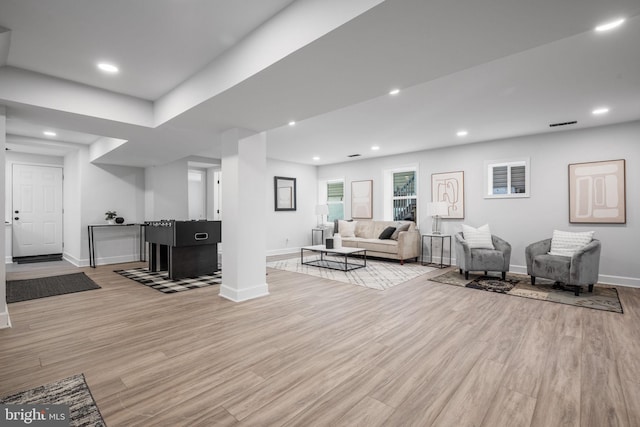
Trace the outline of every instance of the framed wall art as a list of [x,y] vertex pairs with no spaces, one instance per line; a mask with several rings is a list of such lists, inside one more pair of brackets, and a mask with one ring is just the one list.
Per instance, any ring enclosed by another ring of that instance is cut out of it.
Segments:
[[455,171],[457,172],[436,173],[432,174],[431,178],[432,192],[432,202],[446,202],[448,210],[448,215],[442,215],[441,218],[460,219],[464,219],[464,171]]
[[364,181],[352,181],[351,186],[351,216],[355,219],[370,219],[373,217],[372,194],[372,180],[366,180]]
[[279,177],[275,175],[274,180],[275,211],[296,211],[296,178]]
[[626,224],[625,159],[619,160],[613,160],[583,163],[569,164],[569,223],[592,223],[615,224]]

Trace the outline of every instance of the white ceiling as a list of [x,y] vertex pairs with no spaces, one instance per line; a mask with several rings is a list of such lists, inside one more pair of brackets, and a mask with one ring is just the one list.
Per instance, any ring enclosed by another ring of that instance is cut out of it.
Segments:
[[[219,132],[234,127],[267,132],[268,156],[312,165],[347,161],[347,155],[357,153],[370,157],[522,135],[595,126],[640,119],[640,0],[480,0],[463,2],[408,0],[358,0],[363,13],[241,80],[153,128],[58,107],[54,98],[40,104],[3,95],[0,73],[0,104],[7,105],[7,146],[17,151],[38,146],[54,150],[58,147],[40,135],[44,127],[57,128],[59,141],[89,145],[102,136],[125,139],[129,142],[103,157],[103,162],[139,166],[158,164],[193,155],[219,157]],[[6,69],[29,77],[27,70],[151,101],[149,106],[183,82],[199,78],[196,73],[242,47],[243,38],[289,5],[278,17],[296,18],[294,6],[329,7],[329,0],[180,1],[176,0],[100,1],[46,0],[0,0],[0,25],[12,30]],[[95,71],[94,64],[100,57],[117,62],[123,72],[109,78]],[[593,26],[620,16],[628,18],[623,26],[609,33],[594,33]],[[311,23],[301,19],[282,36],[282,41],[298,38]],[[591,109],[605,104],[611,111],[605,116],[592,116]],[[549,128],[550,123],[577,120],[578,124],[562,128]],[[396,97],[386,94],[394,86],[403,89]],[[454,133],[466,128],[470,135],[459,139]]]

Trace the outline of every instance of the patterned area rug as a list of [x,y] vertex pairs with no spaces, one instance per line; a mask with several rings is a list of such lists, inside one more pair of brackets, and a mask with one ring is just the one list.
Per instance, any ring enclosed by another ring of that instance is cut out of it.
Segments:
[[2,398],[0,398],[0,404],[5,405],[33,405],[38,404],[61,405],[67,405],[69,408],[70,419],[69,426],[89,426],[102,427],[106,425],[85,380],[84,374],[79,374],[74,376]]
[[7,303],[12,303],[72,293],[102,288],[83,272],[70,274],[30,279],[15,280],[7,281]]
[[537,278],[535,286],[531,285],[529,276],[509,273],[504,281],[497,277],[470,274],[468,280],[456,270],[429,279],[432,281],[470,288],[547,301],[619,313],[623,312],[616,288],[599,285],[595,285],[592,293],[588,292],[585,285],[579,296],[574,296],[574,287],[565,287],[561,284],[557,284],[552,281]]
[[135,268],[126,270],[115,270],[115,272],[123,276],[164,293],[173,293],[215,285],[221,284],[222,278],[221,271],[211,275],[204,275],[195,277],[172,280],[168,276],[168,272],[164,271],[156,272],[151,272],[146,268]]
[[301,265],[299,257],[275,261],[267,262],[267,267],[310,275],[378,290],[385,290],[397,285],[434,270],[432,267],[423,266],[419,263],[406,263],[402,266],[396,261],[376,261],[367,259],[367,264],[365,268],[361,268],[346,272],[308,265]]

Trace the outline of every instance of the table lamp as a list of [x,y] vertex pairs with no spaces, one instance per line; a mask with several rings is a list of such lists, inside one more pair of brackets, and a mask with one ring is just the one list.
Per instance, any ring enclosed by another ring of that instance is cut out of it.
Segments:
[[427,204],[427,214],[433,217],[432,228],[432,234],[441,234],[440,226],[441,224],[441,216],[446,216],[449,214],[448,210],[448,206],[446,202],[431,202]]

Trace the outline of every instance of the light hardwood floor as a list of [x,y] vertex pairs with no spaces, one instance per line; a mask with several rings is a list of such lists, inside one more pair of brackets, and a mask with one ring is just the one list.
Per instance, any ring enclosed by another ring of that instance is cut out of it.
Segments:
[[[273,269],[268,272],[270,296],[238,304],[218,297],[218,286],[166,295],[119,276],[113,269],[142,265],[135,263],[81,269],[103,287],[99,290],[10,304],[12,329],[0,330],[0,395],[6,395],[83,372],[108,426],[443,426],[594,426],[640,426],[640,289],[618,288],[625,313],[618,314],[478,291],[431,282],[426,275],[384,292]],[[44,270],[8,272],[8,279],[25,278]]]

